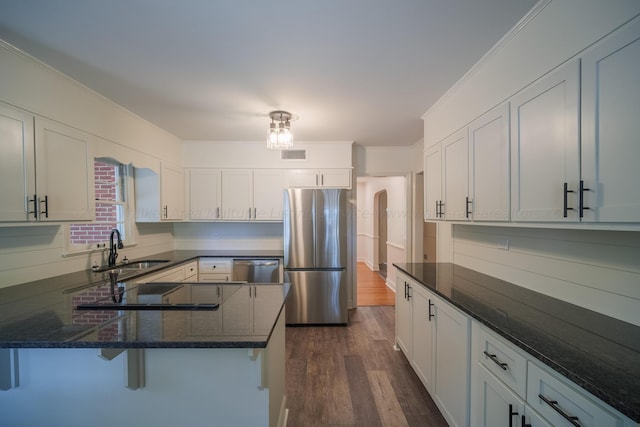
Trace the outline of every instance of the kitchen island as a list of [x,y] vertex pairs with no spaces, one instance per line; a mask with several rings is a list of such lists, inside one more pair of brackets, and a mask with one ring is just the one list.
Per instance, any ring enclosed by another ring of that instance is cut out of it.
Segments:
[[[287,284],[209,283],[140,283],[136,280],[118,281],[112,285],[106,275],[89,271],[70,274],[36,282],[0,289],[0,425],[22,426],[45,425],[81,425],[104,426],[120,425],[189,426],[224,425],[277,426],[286,420],[284,387],[285,341],[284,305],[289,289]],[[170,265],[188,260],[194,254],[174,253]]]

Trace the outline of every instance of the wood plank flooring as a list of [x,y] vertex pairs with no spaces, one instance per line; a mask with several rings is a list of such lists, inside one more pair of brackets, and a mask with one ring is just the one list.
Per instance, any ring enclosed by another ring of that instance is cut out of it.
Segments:
[[286,385],[287,405],[289,409],[288,427],[343,426],[407,426],[434,427],[447,426],[445,421],[402,353],[393,349],[395,330],[395,306],[379,306],[375,307],[360,307],[350,311],[350,323],[347,327],[333,326],[288,327],[286,331],[287,377]]
[[395,305],[395,294],[386,284],[384,279],[376,271],[372,271],[365,263],[359,262],[357,265],[357,306],[370,306],[391,305]]

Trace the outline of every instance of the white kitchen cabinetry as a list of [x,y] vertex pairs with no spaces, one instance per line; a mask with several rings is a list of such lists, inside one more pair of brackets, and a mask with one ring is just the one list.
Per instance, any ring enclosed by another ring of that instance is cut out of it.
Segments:
[[158,272],[145,275],[139,278],[135,279],[135,283],[167,282],[182,282],[185,278],[185,273],[184,266],[179,266],[163,270]]
[[524,427],[570,426],[575,425],[586,427],[632,426],[636,424],[616,411],[608,409],[587,393],[549,368],[533,361],[533,357],[474,321],[472,327],[471,408],[471,427],[513,426]]
[[283,217],[283,192],[286,187],[287,171],[278,169],[266,169],[262,170],[238,169],[221,170],[215,169],[190,169],[187,174],[187,199],[189,216],[190,220],[262,221],[281,221]]
[[251,170],[222,170],[221,213],[221,219],[226,220],[237,220],[242,221],[251,220],[253,213],[253,183]]
[[192,169],[187,171],[186,176],[186,189],[188,204],[188,214],[187,218],[190,220],[215,220],[220,218],[221,192],[221,171],[213,169]]
[[161,163],[161,203],[163,211],[162,214],[162,220],[180,220],[184,219],[184,212],[185,208],[184,199],[184,174],[182,169],[165,163]]
[[578,221],[578,188],[580,177],[580,151],[578,135],[579,109],[579,61],[573,60],[537,81],[511,98],[511,165],[512,169],[511,184],[512,220],[541,222],[548,221]]
[[582,141],[582,188],[575,189],[584,199],[583,221],[610,222],[640,222],[640,168],[638,164],[640,160],[640,121],[637,116],[640,111],[640,86],[637,79],[640,74],[640,20],[614,34],[582,57]]
[[470,318],[438,297],[434,297],[434,304],[432,311],[435,317],[435,391],[434,400],[450,425],[460,427],[469,425],[469,380]]
[[443,173],[444,178],[443,187],[444,218],[447,220],[464,220],[469,218],[468,210],[469,192],[468,184],[469,180],[468,149],[468,136],[467,129],[465,128],[442,140],[442,159],[444,172]]
[[[412,344],[412,322],[413,312],[412,303],[409,294],[411,290],[411,280],[401,272],[397,270],[397,280],[398,288],[396,292],[396,344],[405,354],[409,360],[413,351]],[[403,284],[403,292],[401,295],[399,286]]]
[[258,221],[283,221],[284,191],[286,188],[286,181],[287,177],[284,170],[268,169],[263,170],[253,170],[253,202],[254,214],[252,219]]
[[[273,294],[282,293],[282,291],[279,287],[271,286],[249,285],[221,285],[223,297],[222,312],[223,323],[222,327],[224,335],[242,335],[265,334],[270,333],[272,325],[268,324],[264,319],[260,317],[260,313],[264,313],[264,304],[268,301],[274,301]],[[258,311],[254,310],[257,304],[261,309]]]
[[450,426],[467,426],[469,422],[469,358],[470,318],[421,285],[417,283],[401,272],[397,270],[397,283],[405,285],[403,295],[397,292],[396,321],[396,341],[431,395]]
[[509,136],[509,104],[506,103],[489,111],[468,126],[469,150],[469,196],[467,206],[468,215],[475,221],[508,221],[510,217],[510,190],[509,181],[510,177]]
[[424,189],[425,194],[424,201],[424,220],[438,220],[444,218],[443,214],[442,185],[442,154],[441,145],[438,144],[424,151],[424,180],[425,178]]
[[135,174],[136,222],[180,221],[184,219],[185,204],[184,199],[184,174],[181,168],[164,163],[160,164],[160,176],[154,170],[136,168]]
[[307,188],[351,188],[351,169],[295,169],[289,171],[289,187],[294,188],[300,187]]
[[19,221],[36,220],[36,216],[32,213],[35,208],[35,167],[34,144],[34,117],[28,113],[0,104],[0,140],[2,144],[2,155],[0,159],[0,192],[3,196],[0,206],[0,221]]
[[0,162],[0,186],[3,196],[3,202],[0,208],[0,221],[89,221],[94,219],[93,159],[91,155],[90,136],[83,132],[60,123],[32,115],[4,105],[0,105],[0,136],[3,145],[2,158]]
[[411,289],[411,295],[413,306],[412,320],[413,340],[413,351],[411,359],[411,364],[428,391],[435,392],[435,383],[434,379],[435,371],[435,354],[434,350],[436,342],[435,321],[435,305],[433,295],[420,286],[413,286]]
[[605,409],[589,398],[582,392],[570,386],[568,382],[553,375],[546,370],[529,361],[528,366],[527,391],[527,402],[554,426],[571,425],[568,420],[574,420],[582,427],[612,427],[622,425],[624,419]]
[[198,261],[198,279],[202,282],[227,282],[231,280],[232,268],[232,260],[228,259],[211,257],[200,257]]
[[198,279],[198,263],[197,261],[193,261],[183,266],[184,272],[184,280],[182,281],[197,281]]

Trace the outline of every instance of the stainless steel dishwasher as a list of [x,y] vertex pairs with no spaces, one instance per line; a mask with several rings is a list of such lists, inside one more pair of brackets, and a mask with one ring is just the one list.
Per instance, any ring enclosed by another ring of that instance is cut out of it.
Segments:
[[232,281],[245,281],[249,283],[277,283],[281,282],[280,277],[280,263],[279,259],[233,259]]

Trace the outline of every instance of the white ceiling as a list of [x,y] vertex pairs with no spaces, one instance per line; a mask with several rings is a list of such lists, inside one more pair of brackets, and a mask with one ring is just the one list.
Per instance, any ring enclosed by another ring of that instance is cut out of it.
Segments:
[[297,140],[352,140],[364,146],[402,146],[417,143],[423,136],[422,114],[531,9],[537,0],[179,0],[0,0],[0,37],[178,137],[184,140],[260,140],[266,137],[269,110],[286,109],[300,118],[291,125]]

